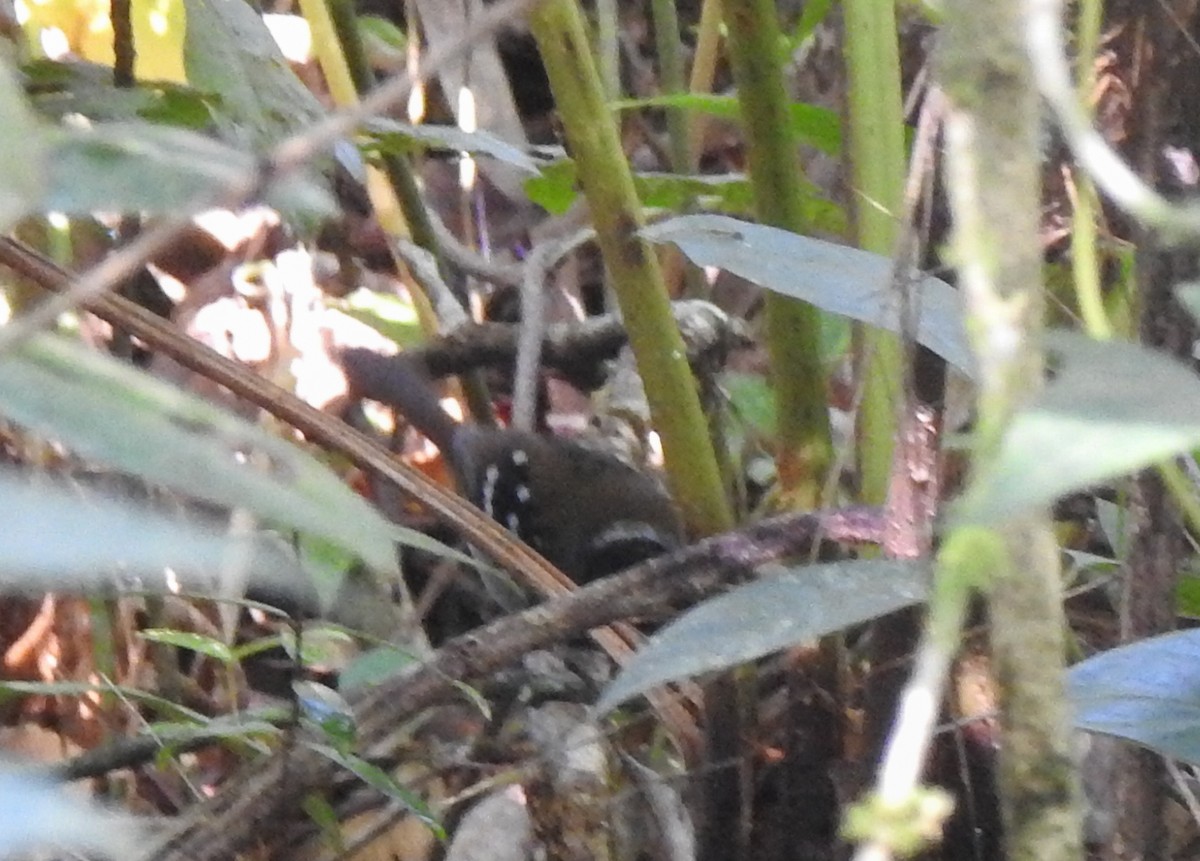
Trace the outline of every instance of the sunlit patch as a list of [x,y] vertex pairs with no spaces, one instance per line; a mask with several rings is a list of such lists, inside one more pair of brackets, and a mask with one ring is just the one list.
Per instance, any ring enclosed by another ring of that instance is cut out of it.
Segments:
[[[476,102],[472,90],[468,87],[464,86],[459,89],[458,100],[458,125],[465,132],[474,134],[477,130],[477,115]],[[460,155],[459,170],[459,182],[461,189],[470,190],[474,188],[477,173],[475,160],[469,154],[463,151]]]
[[176,304],[184,300],[187,293],[187,287],[183,282],[152,264],[146,265],[158,282],[164,293]]
[[47,58],[57,61],[61,60],[70,54],[70,46],[66,34],[59,27],[46,27],[40,31],[39,40],[42,50]]
[[169,22],[167,17],[161,10],[151,10],[148,15],[148,22],[152,30],[156,35],[163,36],[167,34],[169,30]]
[[648,459],[651,464],[657,467],[661,467],[664,461],[662,445],[660,435],[655,431],[650,431],[647,436]]
[[410,123],[415,125],[420,124],[424,117],[426,110],[425,89],[423,83],[417,83],[412,89],[409,95],[407,103],[407,115]]
[[476,102],[472,90],[465,86],[460,88],[458,99],[458,125],[464,132],[473,133],[477,131],[477,119]]
[[460,422],[464,420],[464,416],[461,404],[457,399],[451,398],[443,398],[440,402],[443,409],[452,416],[455,420]]
[[290,62],[301,64],[308,62],[312,56],[312,35],[307,21],[300,16],[285,14],[264,14],[262,17],[284,56]]
[[207,210],[194,217],[195,223],[231,251],[237,248],[245,241],[267,228],[279,223],[279,217],[275,211],[263,206],[255,206],[239,212],[222,209]]

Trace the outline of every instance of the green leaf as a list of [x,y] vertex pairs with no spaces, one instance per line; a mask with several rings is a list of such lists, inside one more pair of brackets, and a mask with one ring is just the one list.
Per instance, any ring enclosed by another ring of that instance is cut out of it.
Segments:
[[434,832],[439,839],[446,839],[444,830],[432,812],[421,798],[401,785],[385,772],[358,756],[323,745],[310,743],[309,747],[352,773],[368,785],[401,804]]
[[793,43],[796,47],[800,46],[815,33],[816,29],[826,18],[833,5],[833,0],[812,0],[804,4],[803,11],[792,38]]
[[148,629],[139,632],[139,636],[150,641],[174,646],[192,651],[206,656],[225,664],[232,664],[236,659],[230,646],[223,642],[207,636],[191,632],[163,629]]
[[[27,476],[0,471],[0,495],[5,501],[4,528],[0,530],[0,589],[6,592],[83,591],[171,591],[180,586],[196,592],[210,592],[216,588],[218,575],[235,551],[242,552],[245,540],[252,540],[251,580],[289,596],[297,585],[298,565],[276,554],[274,545],[254,536],[233,540],[226,532],[171,518],[130,500],[99,494],[87,495],[45,482],[31,482]],[[47,540],[47,529],[70,540]],[[172,569],[174,583],[167,584],[165,570]],[[5,384],[0,370],[0,390]]]
[[357,732],[357,725],[353,710],[341,694],[325,685],[309,681],[299,681],[292,684],[299,706],[306,721],[338,750],[348,750],[354,743]]
[[361,14],[356,17],[360,33],[364,39],[373,39],[384,45],[396,50],[403,50],[407,44],[407,38],[404,32],[391,21],[377,15]]
[[[85,457],[111,465],[139,477],[229,508],[242,507],[280,526],[321,536],[359,555],[378,571],[396,573],[397,564],[393,540],[396,529],[334,474],[302,450],[198,398],[171,387],[153,377],[63,339],[39,337],[21,346],[20,350],[0,356],[0,413],[45,435],[59,439]],[[320,580],[316,583],[324,608],[332,602],[331,583]]]
[[754,209],[753,190],[743,174],[723,175],[692,175],[651,172],[642,172],[634,175],[634,181],[640,201],[646,207],[662,209],[678,210],[694,201],[727,212],[750,215]]
[[161,85],[153,87],[149,85],[142,85],[143,90],[148,91],[151,97],[146,105],[138,110],[138,117],[154,123],[197,131],[207,129],[212,126],[214,117],[211,104],[202,94],[189,87],[183,86]]
[[1175,601],[1177,614],[1190,619],[1200,619],[1200,575],[1193,573],[1188,573],[1180,577],[1176,589]]
[[123,698],[148,706],[161,714],[170,716],[174,719],[201,723],[206,721],[206,717],[195,711],[148,692],[122,685],[97,684],[81,682],[28,682],[4,681],[0,684],[0,701],[12,695],[27,694],[47,696],[84,696],[99,693],[116,692]]
[[738,372],[725,372],[721,378],[721,384],[726,390],[736,414],[758,433],[768,438],[775,436],[777,416],[774,398],[769,383],[763,375]]
[[243,150],[262,154],[282,139],[321,119],[325,112],[315,97],[292,72],[265,23],[245,0],[185,0],[186,24],[184,59],[188,82],[199,90],[220,95],[215,118],[224,139]]
[[[633,177],[640,203],[647,208],[677,210],[690,206],[748,215],[753,212],[753,191],[743,174],[707,175],[685,175],[655,172],[638,172]],[[575,161],[563,158],[542,166],[539,175],[526,180],[524,188],[530,200],[552,214],[561,215],[573,204],[578,195]],[[841,208],[823,197],[820,191],[803,179],[810,192],[805,198],[803,207],[805,219],[817,229],[833,232],[844,232],[847,217]]]
[[403,348],[415,346],[424,341],[425,337],[416,312],[411,302],[396,295],[385,294],[379,291],[361,288],[332,304],[345,314],[369,326]]
[[[265,719],[255,718],[247,714],[222,715],[199,723],[193,722],[155,722],[147,726],[146,731],[155,738],[176,745],[198,738],[217,738],[239,740],[249,740],[255,737],[276,738],[283,734],[283,730],[275,723]],[[275,715],[277,720],[282,721],[287,719],[288,715],[280,713]]]
[[139,81],[132,87],[119,87],[114,84],[111,67],[77,60],[66,62],[38,59],[21,66],[33,107],[42,115],[57,123],[69,114],[77,114],[97,123],[145,119],[156,123],[194,130],[205,129],[213,124],[213,116],[210,100],[192,87],[162,81]]
[[282,709],[261,709],[251,713],[224,715],[213,718],[202,717],[198,720],[168,721],[151,722],[143,732],[162,744],[155,758],[155,764],[160,768],[167,768],[180,748],[194,739],[221,740],[234,749],[244,748],[249,752],[265,755],[271,751],[268,742],[281,736],[283,732],[278,725],[291,720],[291,713]]
[[[706,175],[677,174],[654,172],[638,172],[633,177],[639,200],[644,207],[657,209],[680,210],[687,208],[713,210],[726,214],[751,216],[754,208],[753,190],[744,174]],[[826,199],[816,187],[802,177],[801,182],[809,189],[802,203],[804,218],[814,229],[832,232],[845,232],[846,217],[842,208]]]
[[831,563],[799,567],[776,576],[770,576],[703,603],[655,634],[623,669],[598,702],[596,710],[603,714],[629,698],[672,680],[735,666],[796,644],[813,641],[828,634],[926,600],[929,573],[924,563],[894,560],[868,560]]
[[380,151],[404,153],[430,149],[463,152],[491,157],[533,175],[539,174],[543,163],[532,157],[527,151],[507,143],[486,132],[467,132],[455,126],[445,125],[421,125],[417,126],[383,118],[373,118],[364,125],[363,133]]
[[542,167],[539,174],[526,180],[523,185],[525,192],[531,201],[544,209],[551,215],[562,215],[568,210],[578,195],[576,164],[573,159],[563,158]]
[[35,207],[43,192],[47,159],[47,135],[33,113],[7,62],[0,59],[0,152],[4,153],[3,179],[0,183],[0,231],[7,231],[15,221]]
[[337,812],[325,797],[317,791],[306,793],[301,805],[304,811],[318,828],[322,837],[333,850],[340,854],[344,851],[345,847],[339,816]]
[[1200,381],[1190,369],[1164,354],[1121,341],[1096,342],[1079,335],[1059,331],[1047,339],[1058,360],[1055,375],[1031,404],[1014,416],[994,461],[984,466],[956,511],[957,517],[978,522],[1001,522],[1021,513],[1050,505],[1059,496],[1141,469],[1163,459],[1200,446]]
[[[300,644],[301,649],[298,659],[305,667],[340,667],[347,655],[357,650],[354,638],[350,633],[340,627],[321,623],[316,623],[304,626]],[[288,652],[295,658],[294,642],[290,642]],[[339,679],[339,689],[343,684]]]
[[1151,749],[1171,759],[1200,764],[1200,631],[1188,630],[1152,638],[1104,652],[1079,663],[1069,671],[1069,691],[1078,728],[1127,740]]
[[[891,284],[892,262],[884,256],[719,215],[687,215],[666,220],[643,229],[642,236],[654,243],[675,243],[695,265],[723,268],[770,290],[808,302],[818,308],[894,332],[901,331],[901,297]],[[917,318],[915,339],[970,376],[975,362],[966,337],[959,293],[947,283],[924,274],[910,286]]]
[[[841,120],[838,114],[830,109],[802,103],[791,103],[788,107],[792,129],[800,143],[809,145],[827,154],[837,156],[841,150]],[[613,105],[620,110],[648,107],[660,107],[690,110],[740,122],[740,109],[736,97],[705,94],[689,93],[619,101]]]
[[382,645],[365,651],[352,660],[339,675],[339,689],[348,692],[354,690],[373,686],[396,675],[404,669],[413,665],[416,659],[411,654],[390,645]]
[[242,661],[259,654],[278,648],[283,648],[294,661],[294,648],[288,648],[294,645],[290,629],[286,635],[277,635],[265,636],[241,643],[229,650],[233,661]]
[[[142,211],[157,213],[193,210],[216,201],[226,186],[255,167],[251,156],[195,132],[144,122],[100,124],[90,129],[73,129],[55,134],[49,173],[49,188],[40,205],[46,210],[75,214],[96,211]],[[293,176],[271,187],[266,199],[278,208],[315,215],[331,214],[337,209],[322,184]]]

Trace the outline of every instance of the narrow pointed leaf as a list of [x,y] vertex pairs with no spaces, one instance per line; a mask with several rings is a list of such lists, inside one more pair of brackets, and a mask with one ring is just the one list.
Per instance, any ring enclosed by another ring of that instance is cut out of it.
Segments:
[[[46,194],[41,202],[41,209],[72,214],[99,211],[144,211],[150,213],[172,213],[206,206],[219,199],[228,185],[255,168],[253,156],[197,132],[144,122],[105,123],[89,129],[71,129],[55,135]],[[319,182],[299,176],[289,177],[271,186],[266,200],[280,209],[315,215],[328,215],[337,210],[330,195]]]
[[215,110],[217,122],[225,140],[251,152],[262,153],[285,137],[319,120],[325,114],[322,106],[291,70],[269,29],[251,5],[243,0],[185,0],[186,24],[184,59],[188,83],[199,90],[217,95],[220,100]]
[[[34,593],[63,590],[97,592],[106,590],[167,591],[169,585],[198,593],[212,593],[217,587],[219,573],[235,553],[244,554],[240,541],[251,540],[249,579],[282,595],[292,595],[300,585],[298,564],[276,552],[277,544],[251,536],[235,540],[222,531],[173,519],[127,499],[97,494],[87,495],[45,482],[32,482],[21,475],[0,471],[0,497],[4,504],[3,528],[0,532],[0,591]],[[172,571],[171,584],[166,580],[166,570]]]
[[1076,725],[1081,729],[1125,739],[1173,759],[1200,765],[1200,630],[1187,630],[1152,638],[1101,653],[1074,666],[1069,673],[1069,689],[1075,712]]
[[[365,500],[350,490],[337,476],[299,448],[201,400],[116,361],[62,339],[41,337],[0,358],[0,414],[64,443],[85,457],[108,464],[144,479],[229,508],[243,507],[279,526],[318,535],[363,558],[378,571],[395,571],[394,528]],[[338,583],[319,580],[315,586],[326,607]]]
[[1021,513],[1050,505],[1060,496],[1132,472],[1174,455],[1200,446],[1200,381],[1190,369],[1165,354],[1125,342],[1098,342],[1070,333],[1054,333],[1049,339],[1056,373],[1036,399],[1014,417],[995,460],[979,476],[955,513],[960,519],[981,522],[999,522]]
[[[770,290],[808,302],[818,308],[894,332],[901,332],[901,297],[891,284],[892,262],[884,256],[719,215],[690,215],[673,218],[644,228],[641,234],[651,242],[676,244],[695,265],[722,268]],[[909,287],[916,319],[916,339],[968,375],[973,374],[974,362],[966,337],[959,293],[947,283],[930,275],[919,275]]]
[[3,178],[0,182],[0,230],[6,230],[20,217],[32,209],[41,197],[45,182],[47,135],[33,113],[7,62],[0,59],[0,152],[4,152],[4,165]]
[[606,712],[627,699],[669,681],[735,666],[796,644],[813,641],[825,635],[926,600],[928,572],[924,563],[890,560],[839,562],[799,567],[776,576],[770,576],[703,603],[654,635],[607,689],[597,705],[598,712]]
[[365,124],[363,132],[378,148],[391,152],[410,152],[414,150],[436,149],[463,152],[491,157],[531,175],[537,175],[542,162],[523,149],[512,145],[486,132],[467,132],[455,126],[430,124],[417,126],[385,118],[373,118]]

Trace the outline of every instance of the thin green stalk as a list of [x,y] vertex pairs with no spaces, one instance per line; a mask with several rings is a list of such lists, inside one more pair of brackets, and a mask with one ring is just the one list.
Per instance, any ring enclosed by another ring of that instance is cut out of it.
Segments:
[[[116,599],[100,595],[87,598],[91,631],[92,659],[96,672],[104,679],[114,684],[120,676],[116,648],[116,627],[115,620],[117,616]],[[110,711],[115,702],[112,692],[106,690],[100,694],[102,711]]]
[[[685,77],[683,59],[683,48],[674,0],[652,0],[651,6],[660,74],[660,85],[664,95],[679,95],[685,93]],[[668,108],[667,113],[667,125],[672,169],[675,173],[684,174],[690,171],[691,162],[687,112],[681,108]]]
[[[884,255],[894,253],[903,198],[906,166],[900,67],[894,4],[865,0],[847,0],[844,4],[848,85],[849,157],[853,189],[854,219],[859,247]],[[882,504],[888,493],[899,409],[903,393],[905,357],[900,338],[881,329],[860,325],[858,332],[858,367],[864,390],[856,425],[858,433],[857,455],[863,502]]]
[[1074,188],[1068,190],[1073,207],[1073,228],[1070,241],[1072,256],[1071,268],[1078,308],[1086,330],[1092,337],[1106,339],[1112,337],[1113,330],[1105,309],[1097,247],[1098,237],[1096,224],[1099,208],[1099,203],[1095,187],[1089,178],[1081,172],[1075,171],[1073,175],[1075,182]]
[[[722,11],[722,0],[704,0],[698,27],[696,44],[688,89],[692,93],[711,93],[719,52]],[[689,136],[689,152],[693,160],[688,169],[694,168],[702,148],[706,122],[705,114],[694,112],[690,121]]]
[[1200,534],[1200,501],[1197,497],[1194,484],[1174,461],[1167,461],[1157,465],[1156,469],[1168,492],[1192,534]]
[[530,25],[544,62],[571,153],[578,163],[581,186],[589,205],[602,254],[624,318],[629,337],[645,387],[654,423],[663,443],[668,481],[693,535],[709,535],[730,528],[733,522],[682,339],[675,324],[655,252],[638,233],[644,222],[630,170],[621,149],[619,135],[605,103],[604,94],[588,44],[582,16],[574,0],[545,0],[531,11]]
[[[1072,270],[1078,307],[1086,329],[1092,337],[1107,338],[1112,336],[1112,327],[1104,308],[1098,252],[1097,220],[1100,212],[1098,195],[1090,178],[1080,170],[1073,173],[1074,185],[1068,188],[1073,208],[1073,228],[1071,236]],[[1098,0],[1080,0],[1077,11],[1076,29],[1078,90],[1081,103],[1090,114],[1091,93],[1095,84],[1094,62],[1098,48],[1103,15],[1103,3]]]
[[1080,82],[1081,95],[1088,100],[1095,80],[1094,64],[1099,45],[1103,25],[1104,7],[1104,0],[1077,0],[1076,9],[1076,26],[1077,76]]
[[[674,0],[652,0],[651,6],[660,71],[660,85],[663,95],[680,95],[685,94],[684,47],[680,37],[680,27]],[[666,249],[662,259],[664,279],[669,295],[708,298],[708,284],[699,268],[687,264],[683,254],[677,248]],[[680,107],[666,108],[669,156],[671,170],[677,174],[688,174],[692,168],[691,139],[688,112]],[[690,196],[681,206],[683,212],[692,210],[696,204]],[[729,471],[722,462],[725,484],[729,484]],[[721,454],[721,441],[714,436],[714,447]]]
[[[797,142],[789,120],[788,101],[783,82],[783,42],[773,0],[745,0],[723,4],[731,66],[738,88],[739,102],[746,139],[748,168],[758,216],[766,224],[801,233],[805,230],[803,187],[800,181]],[[826,473],[833,459],[825,374],[819,357],[820,315],[813,306],[769,292],[766,298],[766,340],[771,359],[772,380],[777,407],[779,440],[778,472],[782,489],[791,505],[815,507],[820,501]]]
[[621,84],[619,70],[619,26],[617,0],[596,0],[596,52],[598,60],[598,66],[604,92],[608,101],[614,101],[621,96]]
[[300,0],[300,8],[310,30],[314,52],[335,103],[342,106],[354,104],[358,99],[358,90],[336,29],[333,16],[323,0]]

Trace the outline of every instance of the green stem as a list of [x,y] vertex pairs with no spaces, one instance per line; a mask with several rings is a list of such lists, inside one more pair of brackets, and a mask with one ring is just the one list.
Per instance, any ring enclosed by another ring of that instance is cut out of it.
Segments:
[[[898,232],[898,217],[903,200],[906,165],[900,68],[894,6],[872,0],[846,0],[844,5],[848,86],[849,158],[853,189],[854,221],[860,248],[887,256],[893,255]],[[899,408],[902,401],[905,357],[900,338],[875,327],[859,326],[857,366],[865,389],[857,420],[859,472],[863,502],[881,505],[886,498],[890,479]]]
[[596,51],[603,90],[608,100],[613,101],[621,97],[620,71],[619,16],[616,0],[596,0]]
[[[660,86],[664,95],[679,95],[685,93],[685,79],[683,59],[683,46],[680,39],[679,21],[673,0],[653,0],[651,5],[660,72]],[[674,173],[684,174],[689,172],[691,163],[687,114],[682,108],[667,108],[667,124],[672,166]]]
[[[773,0],[746,0],[724,3],[731,66],[737,86],[747,146],[747,161],[759,219],[767,224],[800,233],[805,230],[803,187],[800,181],[797,142],[790,123],[782,70],[782,38]],[[779,426],[779,476],[783,492],[798,506],[817,506],[832,454],[825,375],[819,355],[820,315],[813,306],[769,292],[766,298],[766,340],[770,355]]]
[[580,182],[590,208],[602,254],[621,309],[655,424],[663,442],[668,480],[690,530],[696,535],[708,535],[731,528],[732,519],[681,336],[675,324],[654,250],[640,236],[643,219],[631,172],[622,152],[616,127],[606,106],[604,94],[588,44],[582,16],[574,0],[545,0],[530,13],[530,25],[545,65],[571,153],[579,165]]
[[1091,180],[1081,172],[1074,171],[1075,187],[1068,192],[1073,206],[1073,228],[1070,241],[1072,254],[1071,268],[1076,296],[1076,302],[1086,330],[1093,337],[1103,339],[1112,338],[1113,332],[1104,304],[1099,261],[1097,251],[1098,237],[1096,223],[1099,208],[1096,190]]
[[[953,249],[979,371],[978,417],[975,436],[976,475],[984,475],[995,457],[1013,414],[1043,386],[1042,330],[1045,304],[1042,270],[1039,100],[1024,43],[1026,4],[1008,0],[980,4],[971,0],[947,0],[942,34],[941,77],[946,96],[947,186],[954,220]],[[998,777],[1007,856],[1015,861],[1071,861],[1083,857],[1081,793],[1073,760],[1074,732],[1070,719],[1065,673],[1066,631],[1058,551],[1047,513],[1038,511],[991,528],[1004,549],[993,569],[988,597],[991,644],[1002,732]],[[954,525],[951,537],[971,526]]]

